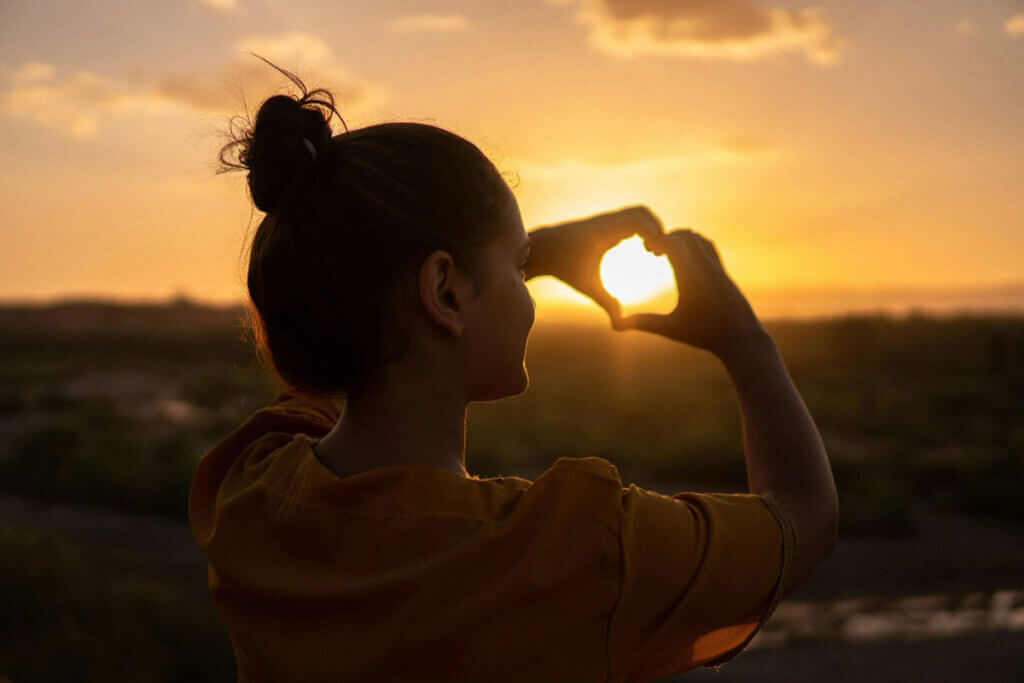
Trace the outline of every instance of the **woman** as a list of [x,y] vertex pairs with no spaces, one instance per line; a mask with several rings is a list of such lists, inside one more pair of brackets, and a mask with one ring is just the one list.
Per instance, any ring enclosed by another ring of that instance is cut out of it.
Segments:
[[[835,542],[838,509],[835,489],[822,441],[766,330],[725,272],[712,243],[689,229],[666,233],[649,209],[637,207],[525,232],[514,195],[492,164],[473,144],[443,129],[416,123],[385,123],[331,136],[332,98],[285,72],[302,89],[302,97],[274,96],[262,103],[252,128],[222,152],[221,159],[247,169],[254,205],[266,214],[253,239],[248,277],[257,340],[286,389],[203,456],[191,485],[189,511],[193,532],[209,563],[209,588],[230,632],[241,681],[641,681],[726,662],[743,649],[783,596],[803,582]],[[534,482],[514,476],[475,478],[464,466],[466,405],[519,394],[529,385],[523,357],[535,310],[524,281],[536,275],[554,275],[602,304],[617,330],[643,330],[710,351],[721,359],[735,384],[742,412],[750,494],[661,494],[623,483],[614,465],[599,457],[560,458]],[[597,267],[604,250],[633,233],[671,261],[682,297],[672,314],[624,316],[600,284]]]

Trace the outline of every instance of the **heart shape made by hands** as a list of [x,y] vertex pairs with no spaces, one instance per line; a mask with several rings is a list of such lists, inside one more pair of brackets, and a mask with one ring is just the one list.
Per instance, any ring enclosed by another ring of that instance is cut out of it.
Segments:
[[659,256],[645,248],[643,239],[638,235],[623,240],[605,252],[601,259],[599,269],[601,282],[607,292],[620,302],[622,314],[627,315],[640,312],[653,313],[670,313],[677,303],[676,285],[672,268],[666,255]]

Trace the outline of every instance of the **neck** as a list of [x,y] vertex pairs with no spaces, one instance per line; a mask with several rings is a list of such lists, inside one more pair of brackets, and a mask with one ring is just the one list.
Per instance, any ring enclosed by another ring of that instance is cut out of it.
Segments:
[[460,388],[435,376],[427,376],[406,370],[394,369],[373,387],[351,396],[345,401],[342,415],[335,427],[317,443],[316,452],[321,461],[338,476],[346,476],[384,465],[423,464],[447,469],[468,477],[465,465],[465,427],[467,403]]

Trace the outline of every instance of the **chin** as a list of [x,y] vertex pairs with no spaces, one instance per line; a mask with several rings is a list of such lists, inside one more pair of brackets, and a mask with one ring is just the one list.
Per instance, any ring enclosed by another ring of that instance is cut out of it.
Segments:
[[488,387],[474,400],[481,401],[492,401],[519,395],[525,392],[529,385],[529,376],[527,371],[525,365],[521,365],[518,372],[507,378]]
[[521,394],[525,392],[529,385],[529,376],[525,364],[520,367],[519,379],[516,390],[509,395],[513,396]]

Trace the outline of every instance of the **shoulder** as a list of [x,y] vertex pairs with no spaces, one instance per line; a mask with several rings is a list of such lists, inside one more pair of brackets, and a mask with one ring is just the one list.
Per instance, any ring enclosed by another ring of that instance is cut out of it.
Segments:
[[601,457],[583,457],[575,458],[563,457],[558,459],[525,490],[519,500],[519,507],[534,510],[546,519],[545,525],[561,526],[582,524],[591,527],[595,525],[613,533],[617,532],[619,503],[622,491],[622,484],[616,466]]
[[604,458],[593,456],[585,457],[562,457],[557,459],[549,469],[545,471],[537,481],[546,476],[555,476],[575,478],[595,478],[612,482],[619,486],[622,484],[620,475],[615,465]]

